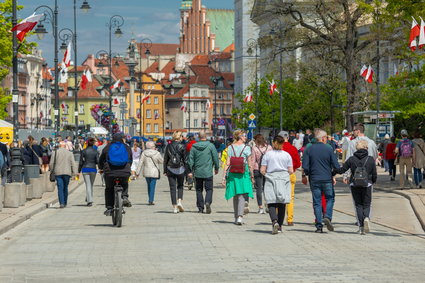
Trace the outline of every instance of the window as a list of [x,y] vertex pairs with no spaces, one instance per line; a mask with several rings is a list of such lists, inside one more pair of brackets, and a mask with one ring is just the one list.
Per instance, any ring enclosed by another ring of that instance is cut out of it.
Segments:
[[80,126],[84,126],[85,125],[85,121],[81,120],[80,119],[79,124]]
[[159,119],[160,115],[159,117],[159,110],[154,110],[154,119]]
[[157,133],[159,132],[159,128],[158,124],[154,124],[154,132]]
[[146,111],[146,117],[147,119],[151,119],[151,110],[149,109],[147,110]]
[[146,125],[146,132],[149,133],[151,132],[151,125],[152,124],[148,123]]
[[170,90],[171,95],[174,95],[175,91],[174,88],[171,88],[171,92]]
[[198,111],[199,106],[199,102],[194,102],[194,112],[198,112],[199,110]]
[[221,88],[223,88],[224,85],[222,80],[220,80],[219,79],[218,84],[217,86]]
[[190,126],[190,120],[188,119],[186,119],[186,128],[189,128]]
[[195,97],[198,96],[198,90],[194,90],[194,95]]
[[68,89],[68,97],[72,97],[73,95],[73,91],[70,89]]
[[125,119],[125,113],[121,111],[120,114],[120,119],[123,120]]
[[231,105],[227,105],[226,108],[226,113],[230,114],[231,112]]
[[202,112],[206,112],[206,102],[201,102],[201,110]]
[[206,97],[207,95],[207,91],[204,90],[200,93],[202,93],[202,97]]
[[198,119],[194,119],[194,128],[198,128]]
[[158,97],[154,97],[154,104],[159,104],[159,98]]
[[149,97],[146,102],[147,104],[151,104],[151,98]]
[[79,107],[79,112],[80,114],[84,114],[84,104],[80,104]]
[[224,112],[224,105],[220,105],[220,114],[222,114],[223,116]]

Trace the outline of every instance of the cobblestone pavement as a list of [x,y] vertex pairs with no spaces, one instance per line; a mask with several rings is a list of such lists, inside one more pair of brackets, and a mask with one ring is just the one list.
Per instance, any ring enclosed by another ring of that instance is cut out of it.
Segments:
[[[422,282],[425,275],[423,264],[425,260],[425,239],[376,224],[372,225],[372,233],[364,236],[356,235],[355,218],[345,213],[334,212],[335,233],[314,234],[312,209],[309,190],[298,185],[295,212],[295,226],[289,227],[285,226],[282,234],[272,235],[268,215],[249,214],[246,218],[247,225],[237,226],[233,224],[232,203],[224,200],[224,189],[216,187],[214,194],[213,213],[209,215],[196,213],[195,192],[185,190],[184,201],[186,212],[173,215],[170,203],[166,179],[162,178],[157,187],[156,206],[147,206],[146,182],[142,179],[130,183],[130,197],[134,206],[126,211],[123,228],[112,228],[110,217],[103,216],[103,187],[95,186],[95,205],[87,208],[84,203],[84,186],[80,187],[70,198],[70,206],[65,209],[48,209],[3,235],[0,240],[0,282],[145,282],[149,281],[198,282],[242,281],[261,282],[281,281],[292,282],[368,281],[377,282]],[[336,201],[343,203],[344,196],[338,196]],[[384,210],[393,211],[390,203]],[[255,201],[250,204],[253,211]]]

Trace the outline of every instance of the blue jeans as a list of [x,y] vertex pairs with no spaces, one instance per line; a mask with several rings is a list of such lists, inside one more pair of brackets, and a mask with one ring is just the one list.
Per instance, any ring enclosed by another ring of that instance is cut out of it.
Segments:
[[68,195],[68,187],[70,180],[70,176],[68,175],[57,175],[59,176],[55,176],[57,184],[58,190],[59,203],[63,205],[67,205]]
[[146,178],[148,191],[148,198],[149,203],[152,203],[154,200],[155,189],[157,180],[156,178]]
[[326,183],[319,183],[311,182],[310,187],[312,193],[313,205],[314,212],[316,219],[316,224],[315,224],[318,229],[323,227],[322,221],[323,217],[322,208],[322,191],[326,199],[326,211],[324,217],[332,221],[332,215],[335,197],[335,194],[332,182]]
[[421,173],[421,168],[413,168],[414,172],[414,180],[416,185],[418,186],[422,182],[423,178],[422,171]]

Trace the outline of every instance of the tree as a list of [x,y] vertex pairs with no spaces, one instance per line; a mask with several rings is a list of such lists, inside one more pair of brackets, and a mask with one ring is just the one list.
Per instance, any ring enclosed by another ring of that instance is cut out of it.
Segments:
[[366,52],[376,45],[377,40],[393,41],[397,36],[394,25],[387,25],[385,21],[390,13],[384,9],[383,1],[361,0],[356,1],[348,0],[318,0],[308,4],[303,1],[274,1],[271,7],[267,12],[283,20],[281,37],[282,45],[275,49],[275,53],[285,52],[289,53],[301,48],[305,57],[321,57],[326,64],[336,65],[342,72],[345,79],[346,109],[345,115],[348,129],[352,127],[354,122],[351,113],[361,109],[360,103],[359,72],[362,64],[372,64],[377,61],[377,57],[372,55],[361,62],[361,57],[365,58]]
[[[2,81],[6,78],[10,71],[10,67],[12,66],[12,59],[13,54],[12,43],[12,34],[10,31],[12,27],[12,0],[4,0],[0,5],[0,72],[0,81]],[[5,110],[6,106],[11,100],[11,95],[7,95],[7,90],[0,86],[0,119],[4,118],[9,115]],[[35,46],[35,44],[24,41],[19,50],[22,53],[28,53],[31,47]],[[22,6],[18,6],[18,11],[24,7]]]

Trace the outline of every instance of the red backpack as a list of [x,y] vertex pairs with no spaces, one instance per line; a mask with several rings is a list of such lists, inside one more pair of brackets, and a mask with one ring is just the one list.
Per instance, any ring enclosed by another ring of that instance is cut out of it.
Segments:
[[230,158],[229,171],[231,173],[237,173],[241,174],[245,173],[245,159],[242,155],[246,146],[247,145],[245,145],[240,154],[239,157],[236,157],[236,153],[232,144],[231,147],[233,151],[235,156],[231,156]]

